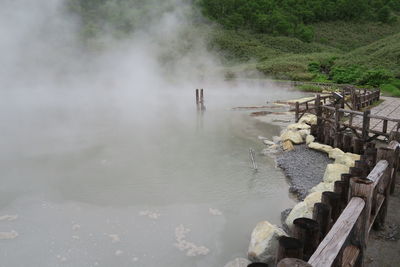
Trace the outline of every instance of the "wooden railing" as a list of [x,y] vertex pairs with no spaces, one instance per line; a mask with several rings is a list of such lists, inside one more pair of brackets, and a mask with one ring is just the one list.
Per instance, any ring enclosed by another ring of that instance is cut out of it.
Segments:
[[[334,95],[333,93],[325,96],[319,96],[319,100],[324,102],[324,106],[335,106],[335,103],[340,105],[340,107],[344,109],[346,106],[352,110],[358,111],[375,103],[380,100],[380,91],[379,89],[372,91],[352,87],[342,88],[341,95],[342,99],[335,99]],[[306,101],[300,102],[295,102],[295,119],[297,123],[305,113],[311,113],[315,108],[317,97]],[[350,96],[350,99],[346,100],[346,96]]]
[[292,266],[309,266],[318,267],[341,266],[363,266],[363,262],[369,234],[372,228],[380,229],[385,222],[388,206],[390,193],[393,193],[397,173],[399,166],[400,145],[398,141],[393,141],[386,147],[378,150],[372,146],[369,147],[369,153],[364,154],[361,160],[356,162],[356,167],[351,168],[349,174],[342,174],[342,180],[335,182],[335,192],[323,192],[321,203],[314,204],[313,219],[301,218],[297,219],[293,222],[292,237],[285,237],[280,239],[277,260],[279,267]]

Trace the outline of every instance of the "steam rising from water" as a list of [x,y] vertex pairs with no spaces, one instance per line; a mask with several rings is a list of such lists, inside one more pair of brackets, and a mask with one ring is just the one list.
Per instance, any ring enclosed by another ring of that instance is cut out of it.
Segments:
[[[259,104],[289,95],[285,90],[274,88],[266,82],[244,83],[225,83],[218,73],[218,60],[206,48],[203,36],[191,31],[190,5],[178,0],[159,0],[161,8],[168,1],[168,9],[157,11],[127,38],[119,41],[107,33],[88,45],[79,38],[81,19],[65,11],[65,2],[58,0],[4,0],[0,12],[0,149],[0,167],[2,174],[0,193],[1,238],[8,238],[0,246],[5,266],[16,266],[26,259],[33,266],[126,266],[135,261],[140,266],[217,266],[244,252],[251,227],[259,220],[272,218],[274,222],[278,221],[280,211],[292,201],[282,196],[288,191],[282,173],[274,169],[274,161],[264,159],[257,175],[248,168],[248,147],[257,145],[241,132],[272,137],[280,130],[271,126],[258,133],[240,115],[234,116],[229,110],[234,106]],[[203,118],[196,117],[193,92],[195,88],[205,88],[207,112]],[[199,256],[189,259],[175,247],[174,243],[187,254]]]

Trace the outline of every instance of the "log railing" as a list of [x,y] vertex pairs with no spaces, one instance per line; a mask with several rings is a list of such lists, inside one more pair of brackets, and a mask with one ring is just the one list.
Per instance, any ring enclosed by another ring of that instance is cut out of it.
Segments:
[[[324,106],[333,106],[335,102],[340,105],[341,108],[345,108],[347,106],[351,110],[358,111],[373,104],[380,99],[380,91],[379,89],[371,91],[365,89],[347,88],[343,88],[341,92],[341,99],[335,99],[334,94],[331,94],[323,96],[319,96],[319,100],[322,101]],[[315,108],[315,102],[317,101],[318,95],[315,98],[301,102],[296,102],[294,110],[295,112],[295,119],[297,123],[305,113],[312,113]],[[349,101],[346,100],[346,96],[350,97]]]
[[393,141],[386,147],[377,149],[371,146],[366,151],[361,160],[356,162],[356,166],[350,169],[350,174],[342,174],[342,180],[335,182],[334,192],[324,192],[320,203],[314,204],[313,219],[299,218],[293,222],[292,237],[286,237],[284,242],[280,240],[277,258],[278,266],[282,267],[289,266],[312,266],[316,267],[343,266],[362,266],[368,241],[368,237],[371,229],[379,229],[384,225],[387,212],[390,194],[393,190],[399,165],[400,145],[398,141]]

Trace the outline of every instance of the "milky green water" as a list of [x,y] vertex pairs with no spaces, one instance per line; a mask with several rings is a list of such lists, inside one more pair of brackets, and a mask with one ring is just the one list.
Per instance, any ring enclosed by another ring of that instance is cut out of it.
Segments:
[[[93,99],[77,90],[42,99],[40,90],[34,95],[21,91],[2,95],[0,167],[2,171],[0,193],[0,215],[19,215],[0,221],[0,232],[6,232],[11,239],[0,239],[1,266],[202,266],[221,266],[238,256],[245,256],[251,232],[257,222],[264,220],[279,224],[281,211],[293,205],[288,193],[288,186],[281,171],[277,169],[273,158],[259,155],[264,146],[257,137],[261,135],[269,138],[280,133],[279,127],[260,123],[248,116],[248,112],[232,111],[232,106],[263,105],[267,101],[297,97],[298,93],[289,92],[282,88],[251,83],[245,86],[228,91],[215,86],[206,90],[207,110],[202,117],[197,114],[193,101],[193,90],[159,93],[138,102],[137,95],[122,94],[123,98],[105,94]],[[255,148],[259,172],[252,171],[248,152],[249,148]]]

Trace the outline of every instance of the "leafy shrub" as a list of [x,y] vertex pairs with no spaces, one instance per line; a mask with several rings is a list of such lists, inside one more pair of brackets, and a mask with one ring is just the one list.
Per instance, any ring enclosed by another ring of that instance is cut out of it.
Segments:
[[357,67],[354,66],[350,67],[337,67],[333,68],[330,74],[332,79],[335,83],[344,84],[349,84],[356,83],[357,79],[358,81],[362,75],[362,70]]
[[362,75],[358,81],[359,84],[364,85],[368,85],[376,87],[388,82],[391,78],[393,78],[392,74],[385,70],[381,69],[377,70],[370,70],[366,72]]

